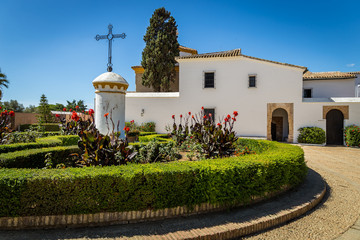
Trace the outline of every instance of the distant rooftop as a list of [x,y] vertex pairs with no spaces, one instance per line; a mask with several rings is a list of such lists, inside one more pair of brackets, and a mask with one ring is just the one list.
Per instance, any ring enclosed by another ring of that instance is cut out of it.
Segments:
[[325,72],[314,72],[306,71],[308,72],[304,73],[303,78],[305,80],[323,80],[342,79],[349,79],[356,78],[355,72],[351,72],[351,73],[337,71]]

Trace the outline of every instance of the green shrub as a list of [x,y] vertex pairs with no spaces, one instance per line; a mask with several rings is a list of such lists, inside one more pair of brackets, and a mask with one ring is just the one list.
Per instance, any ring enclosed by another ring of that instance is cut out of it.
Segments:
[[79,153],[80,149],[76,146],[57,146],[59,147],[40,148],[23,150],[19,151],[0,154],[0,167],[9,168],[42,168],[46,166],[44,162],[46,153],[51,153],[54,157],[55,161],[53,162],[55,166],[60,163],[65,162],[66,158],[72,153]]
[[153,209],[159,209],[180,206],[192,206],[196,204],[207,203],[217,204],[230,207],[238,203],[248,203],[253,195],[258,196],[279,189],[285,185],[294,186],[302,182],[307,172],[302,149],[296,146],[274,142],[266,142],[269,146],[267,151],[260,154],[209,160],[145,164],[132,164],[117,166],[56,169],[0,169],[0,217],[13,216],[76,214]]
[[155,122],[144,122],[146,123],[142,123],[139,127],[139,130],[143,132],[155,132],[156,126]]
[[345,141],[347,146],[353,146],[360,147],[360,127],[355,125],[353,125],[345,127],[345,132],[344,130],[345,136]]
[[269,148],[269,144],[267,144],[267,142],[253,139],[239,138],[236,143],[237,149],[237,150],[241,150],[242,148],[246,147],[250,150],[248,151],[253,151],[258,154],[268,150]]
[[152,140],[145,145],[143,144],[142,143],[138,149],[138,152],[132,162],[141,163],[149,163],[165,161],[172,161],[177,160],[179,155],[176,148],[175,143],[176,142],[170,141],[163,144],[154,138]]
[[144,136],[158,134],[155,132],[140,132],[139,136]]
[[31,125],[32,127],[32,124],[22,124],[19,126],[19,130],[22,131],[24,131],[30,128]]
[[321,128],[317,127],[303,127],[298,130],[300,133],[298,137],[298,142],[301,143],[320,144],[321,144],[325,143],[326,139],[325,131]]
[[0,153],[5,153],[23,150],[30,149],[49,147],[60,146],[64,146],[77,145],[78,140],[79,142],[79,137],[75,135],[68,135],[66,136],[53,136],[41,138],[36,139],[36,142],[32,143],[18,143],[12,144],[0,145]]
[[167,134],[154,134],[152,135],[147,135],[139,136],[139,142],[143,142],[143,143],[152,141],[154,139],[158,140],[160,142],[166,142],[171,141],[171,139],[169,135]]

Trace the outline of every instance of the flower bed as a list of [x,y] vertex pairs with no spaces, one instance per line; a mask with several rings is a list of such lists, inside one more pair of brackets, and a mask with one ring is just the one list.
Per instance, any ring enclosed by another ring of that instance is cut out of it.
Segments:
[[192,206],[203,203],[221,204],[231,206],[251,201],[251,196],[260,196],[280,189],[284,186],[294,186],[302,182],[307,172],[303,151],[299,147],[275,142],[259,141],[264,151],[260,153],[236,157],[195,161],[146,164],[131,164],[118,166],[56,169],[0,169],[0,212],[0,216],[50,215],[59,214],[71,214],[158,209],[180,206]]

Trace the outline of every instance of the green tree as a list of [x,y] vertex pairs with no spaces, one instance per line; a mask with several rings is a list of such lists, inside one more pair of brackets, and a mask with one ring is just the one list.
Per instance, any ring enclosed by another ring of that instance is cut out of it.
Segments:
[[24,112],[27,113],[33,113],[37,112],[37,107],[34,105],[29,105],[29,106],[25,108]]
[[38,117],[38,121],[40,124],[43,123],[49,123],[54,122],[54,118],[52,114],[51,113],[47,98],[46,97],[44,94],[42,94],[39,105],[38,109],[39,113]]
[[65,106],[63,104],[57,103],[55,104],[49,104],[50,110],[53,111],[63,111],[63,110]]
[[169,91],[170,87],[170,83],[174,81],[175,77],[175,66],[176,62],[175,57],[179,55],[179,44],[177,40],[177,26],[175,20],[166,9],[162,7],[163,8],[156,9],[150,20],[150,24],[144,37],[146,45],[142,53],[142,67],[145,69],[142,77],[142,83],[144,86],[151,87],[157,92],[164,91]]
[[76,101],[75,99],[72,101],[67,101],[67,105],[66,106],[67,110],[72,109],[72,110],[76,110],[76,106],[79,106],[78,111],[85,111],[87,107],[88,106],[84,104],[84,100],[80,100]]
[[23,112],[25,108],[24,108],[23,104],[18,103],[18,101],[16,100],[9,100],[11,101],[6,101],[0,104],[6,109],[9,110],[13,110],[15,112]]
[[7,76],[5,74],[1,73],[1,69],[0,72],[0,101],[3,95],[3,87],[4,87],[8,88],[9,81],[7,80]]

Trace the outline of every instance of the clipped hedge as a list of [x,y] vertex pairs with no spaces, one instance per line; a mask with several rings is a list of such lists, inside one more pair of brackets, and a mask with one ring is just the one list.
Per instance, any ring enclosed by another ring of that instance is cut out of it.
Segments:
[[55,169],[0,169],[0,216],[17,216],[40,215],[70,214],[157,209],[180,206],[191,206],[202,203],[218,203],[225,206],[232,206],[238,203],[248,203],[253,195],[263,195],[267,192],[278,190],[285,185],[294,186],[302,182],[307,172],[303,151],[300,147],[274,142],[260,141],[268,145],[268,149],[260,154],[209,160],[145,164],[132,164],[119,166]]
[[[41,127],[44,127],[44,131],[49,132],[55,132],[60,131],[60,128],[59,123],[45,123],[41,124]],[[40,125],[36,124],[24,124],[20,125],[20,131],[24,131],[28,129],[32,126],[33,127],[37,127]]]
[[60,163],[63,163],[68,156],[72,153],[80,153],[80,149],[76,146],[57,146],[59,147],[40,148],[23,150],[21,151],[12,152],[0,154],[0,167],[9,168],[42,168],[46,166],[44,162],[46,153],[52,153],[55,160],[52,164],[55,166]]
[[40,138],[36,139],[36,142],[26,143],[19,143],[3,145],[0,145],[0,160],[1,158],[1,153],[5,153],[12,152],[29,149],[42,148],[46,147],[63,146],[77,145],[79,138],[77,135],[68,135],[64,136],[53,136],[42,138]]
[[141,142],[145,143],[151,141],[152,139],[156,139],[160,142],[166,142],[171,141],[171,139],[169,135],[167,134],[153,134],[151,135],[147,135],[139,136],[139,142]]
[[158,134],[155,132],[140,132],[139,136],[144,136]]
[[321,144],[325,143],[326,139],[326,135],[324,130],[322,128],[316,127],[303,127],[298,130],[300,133],[298,137],[298,142],[301,143],[320,144]]

